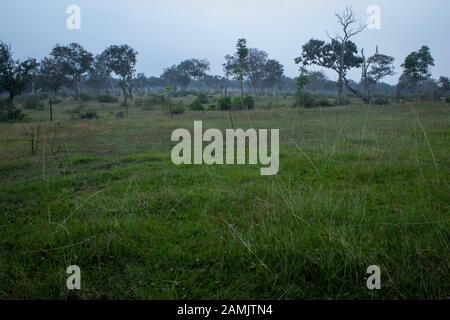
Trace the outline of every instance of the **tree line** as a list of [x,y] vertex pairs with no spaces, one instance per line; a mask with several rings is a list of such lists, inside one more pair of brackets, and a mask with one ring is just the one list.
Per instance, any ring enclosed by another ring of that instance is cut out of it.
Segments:
[[[238,40],[234,53],[226,55],[223,64],[223,76],[209,75],[210,63],[205,59],[188,59],[165,69],[160,77],[147,77],[141,73],[136,74],[136,67],[138,52],[128,45],[112,45],[96,56],[78,44],[56,45],[49,55],[39,62],[32,58],[22,61],[14,59],[11,47],[0,40],[0,94],[6,93],[7,118],[13,119],[17,112],[14,106],[14,99],[31,86],[31,92],[42,91],[50,92],[55,99],[61,88],[70,88],[74,93],[75,100],[79,100],[82,85],[88,87],[99,95],[120,89],[124,105],[128,107],[128,100],[133,98],[133,92],[140,92],[144,89],[157,88],[173,93],[186,91],[188,87],[195,87],[200,90],[213,88],[225,97],[229,94],[230,89],[237,90],[240,94],[243,109],[245,106],[243,95],[246,90],[256,96],[266,94],[277,96],[279,90],[294,92],[301,98],[305,90],[337,91],[338,104],[343,104],[344,93],[349,93],[359,98],[365,103],[372,103],[373,91],[392,92],[389,85],[381,83],[385,77],[394,75],[394,57],[381,53],[378,45],[371,55],[364,48],[360,49],[354,41],[355,37],[366,29],[366,25],[361,23],[351,8],[346,8],[342,14],[335,14],[341,31],[333,36],[327,33],[328,40],[312,39],[302,46],[301,54],[294,60],[299,66],[299,75],[294,80],[285,76],[283,64],[269,57],[268,53],[257,48],[250,48],[244,38]],[[432,79],[431,68],[435,64],[429,47],[423,46],[419,50],[409,54],[401,66],[403,70],[395,90],[397,95],[420,93],[432,90],[440,95],[450,95],[450,82],[448,77],[440,77],[438,81]],[[311,65],[336,72],[337,81],[331,81],[322,72],[310,70]],[[357,82],[348,79],[348,72],[358,68],[361,72],[361,80]]]

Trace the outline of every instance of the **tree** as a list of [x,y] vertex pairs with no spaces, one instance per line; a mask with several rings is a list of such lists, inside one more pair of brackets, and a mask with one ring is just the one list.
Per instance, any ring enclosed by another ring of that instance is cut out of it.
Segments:
[[103,58],[107,65],[110,72],[114,72],[114,73],[121,78],[119,84],[123,92],[124,98],[124,104],[127,108],[127,117],[128,115],[128,95],[132,100],[132,84],[133,76],[135,72],[135,67],[137,62],[137,58],[138,52],[136,51],[128,45],[113,45],[106,49],[102,54]]
[[282,81],[284,73],[284,69],[283,65],[276,60],[271,59],[267,61],[264,67],[264,81],[266,84],[271,90],[271,92],[272,96],[275,91],[276,98],[278,95],[278,86]]
[[91,69],[89,71],[88,78],[88,82],[90,86],[96,90],[97,95],[101,95],[106,88],[111,88],[112,86],[111,70],[109,68],[108,63],[105,59],[106,57],[102,55],[96,55],[95,59]]
[[178,66],[179,70],[187,75],[193,80],[197,81],[206,76],[206,72],[210,70],[210,64],[208,60],[204,59],[200,60],[198,59],[190,59],[188,60],[182,61]]
[[310,76],[306,68],[302,67],[301,66],[299,75],[296,79],[296,96],[297,106],[298,108],[303,97],[303,94],[305,86],[310,82]]
[[377,46],[375,54],[366,59],[363,48],[361,51],[362,59],[363,59],[362,66],[362,74],[361,83],[364,89],[364,93],[357,92],[357,95],[361,97],[364,102],[368,103],[372,100],[371,93],[371,86],[375,85],[382,79],[387,76],[394,74],[394,68],[393,64],[395,59],[393,57],[382,54],[380,54]]
[[72,43],[67,46],[62,46],[58,45],[51,51],[51,56],[59,66],[65,75],[69,82],[73,84],[75,92],[75,97],[78,102],[79,99],[80,87],[80,83],[83,77],[90,69],[92,65],[94,59],[92,54],[86,50],[80,45],[76,43]]
[[[348,58],[348,51],[351,55],[354,48],[350,45],[354,43],[349,40],[363,31],[366,27],[366,24],[361,24],[351,8],[346,8],[342,14],[335,14],[337,18],[338,22],[342,28],[342,33],[337,35],[333,38],[332,45],[337,46],[334,50],[338,64],[338,100],[340,105],[342,101],[342,96],[344,80],[347,83],[345,79],[346,74],[348,70],[348,64],[347,66]],[[355,26],[356,23],[359,26]]]
[[440,95],[445,96],[449,95],[450,93],[450,79],[447,77],[441,76],[437,82],[439,93]]
[[185,91],[186,89],[193,80],[197,81],[205,77],[207,72],[210,68],[210,64],[206,59],[201,60],[197,59],[188,59],[190,60],[185,60],[180,63],[169,68],[165,69],[161,77],[169,83],[175,90],[179,87],[181,87],[182,91]]
[[236,79],[240,81],[240,94],[242,109],[245,109],[243,98],[244,92],[244,81],[248,66],[247,65],[247,59],[250,51],[247,46],[247,40],[243,38],[238,40],[236,47],[236,51],[235,55],[236,63],[234,66],[233,74],[234,73]]
[[[347,41],[344,45],[334,39],[329,43],[320,40],[312,39],[303,46],[301,56],[295,59],[295,62],[305,67],[312,65],[316,65],[322,67],[335,71],[338,75],[338,95],[339,103],[342,103],[342,85],[350,86],[345,77],[350,69],[354,68],[358,68],[363,64],[363,59],[357,55],[358,51],[356,44],[351,41]],[[343,63],[342,60],[342,55],[343,57]]]
[[237,62],[234,56],[230,55],[226,55],[225,58],[225,63],[221,66],[223,66],[223,70],[226,81],[225,86],[225,91],[224,96],[226,97],[228,93],[228,89],[229,81],[230,77],[234,74],[234,71],[236,67]]
[[180,70],[177,65],[173,65],[172,67],[166,68],[161,76],[161,78],[165,80],[176,92],[179,87],[181,87],[183,91],[185,90],[191,81],[191,78]]
[[434,66],[434,60],[431,54],[429,46],[422,46],[419,51],[410,53],[405,59],[404,63],[400,66],[403,68],[403,72],[400,78],[399,85],[399,89],[407,88],[412,89],[416,89],[422,85],[423,83],[431,78],[431,67]]
[[15,97],[21,94],[31,80],[38,65],[35,59],[28,59],[24,61],[14,60],[11,48],[10,46],[0,41],[0,85],[1,91],[3,90],[8,92],[7,105],[7,112],[8,119],[15,119],[17,112],[13,103]]
[[55,99],[58,91],[66,82],[66,78],[63,70],[62,69],[62,65],[58,63],[54,57],[46,57],[41,61],[38,75],[40,82],[44,88],[50,90]]
[[247,68],[246,73],[251,86],[255,95],[257,94],[257,90],[261,88],[263,84],[263,82],[265,75],[265,71],[266,64],[268,60],[268,55],[265,51],[255,48],[251,48],[249,52],[247,59]]

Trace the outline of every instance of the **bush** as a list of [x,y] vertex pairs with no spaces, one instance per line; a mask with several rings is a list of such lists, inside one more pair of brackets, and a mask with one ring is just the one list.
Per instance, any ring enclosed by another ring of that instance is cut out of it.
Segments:
[[135,105],[144,109],[148,109],[150,110],[154,108],[156,106],[160,106],[165,105],[169,102],[167,97],[163,95],[148,95],[150,96],[135,99]]
[[232,102],[231,97],[221,97],[218,101],[219,109],[222,110],[230,110],[232,107]]
[[14,109],[9,119],[8,116],[7,110],[4,109],[6,108],[0,108],[0,122],[15,122],[26,121],[30,119],[19,109]]
[[125,118],[125,113],[123,112],[117,112],[115,115],[116,119],[121,119]]
[[22,102],[23,106],[25,109],[34,110],[42,109],[44,108],[44,104],[38,96],[25,96]]
[[241,98],[242,97],[235,97],[232,104],[235,109],[242,109],[244,106],[244,109],[251,110],[253,110],[255,107],[255,103],[256,105],[255,99],[251,96],[248,95]]
[[447,96],[445,99],[446,102],[449,103],[450,103],[450,96]]
[[183,104],[181,102],[176,105],[172,107],[172,115],[176,115],[183,114],[185,112],[185,108]]
[[80,93],[79,95],[80,101],[84,102],[88,102],[94,100],[94,99],[90,94],[84,93]]
[[216,105],[209,105],[208,108],[208,110],[213,111],[217,109]]
[[195,101],[190,104],[190,109],[194,111],[203,111],[204,109],[202,104],[199,99],[196,99]]
[[304,92],[296,96],[296,106],[298,105],[307,108],[313,108],[317,106],[318,106],[318,102],[316,100],[313,95],[307,92]]
[[7,99],[3,97],[0,96],[0,110],[6,106],[6,103]]
[[377,97],[373,99],[372,104],[377,105],[387,105],[391,104],[391,102],[389,98],[383,97]]
[[97,97],[98,102],[103,103],[117,103],[119,102],[118,98],[110,95],[102,95]]
[[256,102],[254,97],[248,95],[244,97],[243,98],[245,107],[249,110],[253,110],[255,108]]
[[317,104],[322,107],[331,107],[335,106],[335,102],[326,98],[322,98],[318,100]]
[[197,99],[201,104],[205,104],[209,103],[209,99],[207,94],[202,92],[197,95]]
[[96,112],[91,110],[87,110],[83,112],[79,112],[79,118],[85,120],[95,120],[99,119],[99,118]]

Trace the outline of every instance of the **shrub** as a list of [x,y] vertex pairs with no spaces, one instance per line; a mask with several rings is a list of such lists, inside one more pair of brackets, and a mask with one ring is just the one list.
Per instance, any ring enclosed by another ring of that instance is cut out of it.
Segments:
[[377,105],[387,105],[391,104],[391,102],[389,98],[383,97],[377,97],[373,99],[372,104]]
[[16,122],[25,121],[29,120],[29,119],[26,114],[24,114],[21,110],[17,109],[14,109],[12,113],[8,119],[8,114],[6,110],[4,108],[0,108],[0,122]]
[[450,96],[447,96],[445,99],[446,102],[449,103],[450,103]]
[[116,119],[121,119],[125,118],[125,113],[123,112],[117,112],[115,115]]
[[243,107],[248,110],[253,110],[255,107],[255,103],[256,105],[255,99],[251,96],[247,95],[241,98],[242,97],[235,97],[232,104],[234,109],[242,109]]
[[85,110],[87,111],[79,112],[79,118],[85,120],[97,120],[99,118],[96,112],[91,110]]
[[97,97],[98,102],[103,103],[118,103],[118,98],[110,95],[102,95]]
[[216,105],[209,105],[208,108],[208,110],[213,111],[217,109]]
[[221,97],[218,101],[219,109],[222,110],[230,110],[232,107],[232,102],[231,97]]
[[197,95],[197,99],[201,104],[205,104],[209,103],[209,99],[207,94],[202,92]]
[[84,102],[88,102],[94,100],[94,99],[90,94],[84,93],[80,93],[79,95],[80,101]]
[[196,99],[195,101],[190,104],[190,109],[194,111],[203,111],[204,109],[202,104],[199,99]]
[[4,108],[6,105],[6,101],[7,99],[3,97],[0,96],[0,109]]
[[245,107],[249,110],[253,110],[255,108],[256,102],[254,97],[248,95],[244,97],[243,98]]
[[298,95],[296,101],[296,106],[298,105],[307,108],[313,108],[317,106],[318,104],[313,95],[307,92],[303,92]]
[[33,110],[42,109],[44,108],[44,104],[38,96],[25,96],[22,103],[24,108],[26,109]]
[[141,98],[135,99],[135,105],[144,109],[152,109],[156,106],[166,105],[168,102],[168,98],[163,95],[149,95],[149,96]]
[[335,106],[335,102],[330,100],[326,98],[322,98],[318,100],[317,104],[322,107],[330,107]]
[[185,112],[185,108],[183,104],[181,102],[176,105],[172,107],[172,115],[176,115],[183,114]]

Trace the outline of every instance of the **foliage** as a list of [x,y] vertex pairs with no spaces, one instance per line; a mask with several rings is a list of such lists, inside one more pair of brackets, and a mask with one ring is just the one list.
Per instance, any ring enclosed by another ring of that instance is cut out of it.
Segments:
[[79,114],[79,119],[88,120],[95,120],[99,119],[98,115],[97,114],[94,110],[86,110],[84,111],[80,111]]
[[202,104],[199,99],[197,99],[193,101],[190,105],[190,109],[194,111],[203,111],[204,109]]
[[231,110],[233,106],[232,100],[231,97],[227,96],[228,97],[222,97],[218,99],[218,103],[220,111],[221,110]]
[[415,88],[423,83],[427,80],[431,78],[431,67],[434,66],[434,59],[431,54],[429,46],[422,46],[420,50],[415,52],[410,53],[405,59],[404,63],[402,64],[403,72],[400,78],[399,85],[400,88]]

